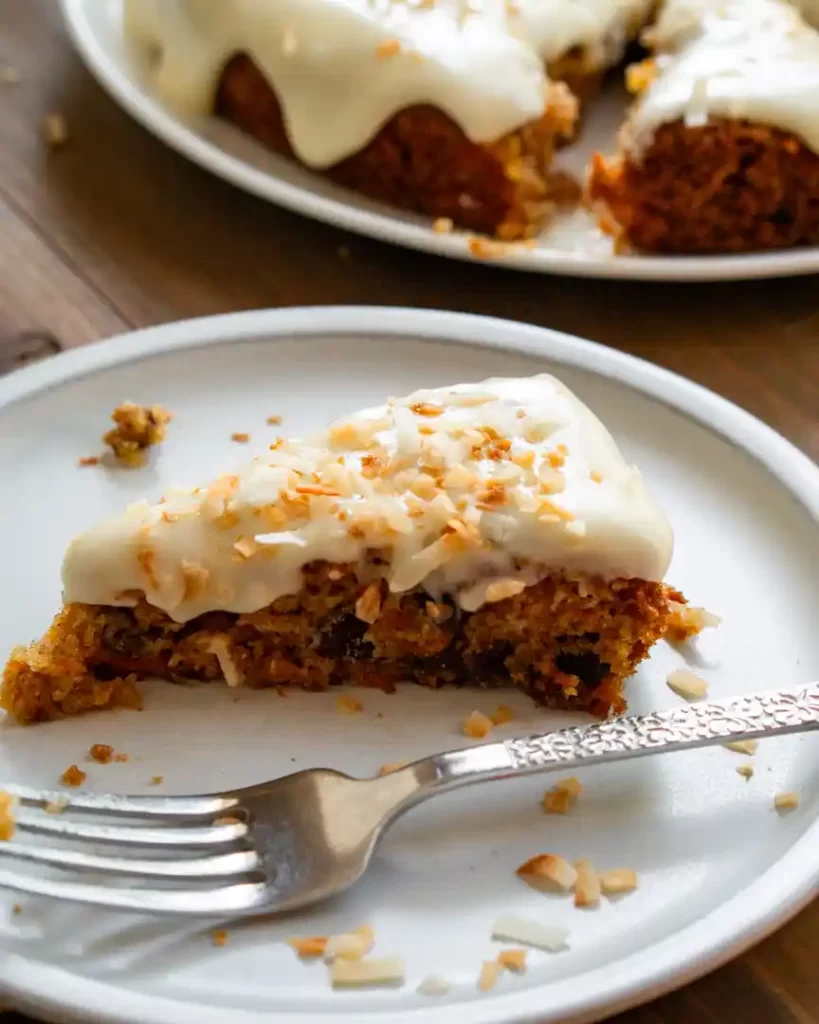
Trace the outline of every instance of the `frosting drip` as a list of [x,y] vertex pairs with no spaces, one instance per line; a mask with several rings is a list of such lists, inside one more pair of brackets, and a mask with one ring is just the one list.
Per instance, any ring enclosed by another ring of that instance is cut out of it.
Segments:
[[551,571],[661,580],[672,556],[672,533],[668,521],[648,493],[639,472],[625,462],[611,436],[592,412],[555,378],[545,375],[524,379],[500,379],[419,392],[335,423],[308,440],[281,441],[234,475],[223,476],[205,488],[175,492],[153,506],[144,501],[81,535],[69,547],[62,570],[65,602],[130,606],[142,596],[181,622],[208,611],[253,612],[301,588],[301,568],[314,561],[361,564],[370,552],[378,551],[382,560],[379,571],[398,594],[421,585],[436,599],[448,594],[466,611],[525,589]]
[[293,151],[308,167],[325,168],[362,149],[392,116],[413,104],[431,104],[449,115],[473,142],[493,142],[544,114],[546,85],[545,65],[578,48],[590,70],[615,64],[653,6],[652,0],[126,0],[125,34],[152,54],[151,82],[159,96],[170,105],[187,114],[211,114],[222,67],[238,52],[249,54],[278,94]]

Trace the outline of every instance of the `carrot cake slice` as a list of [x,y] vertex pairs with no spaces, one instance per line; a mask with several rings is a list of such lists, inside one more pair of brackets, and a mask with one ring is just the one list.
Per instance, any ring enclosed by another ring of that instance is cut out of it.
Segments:
[[224,681],[231,687],[295,686],[318,691],[344,681],[386,689],[405,679],[431,686],[471,683],[519,687],[543,704],[606,715],[624,710],[622,683],[674,620],[685,599],[662,582],[673,548],[669,523],[600,421],[561,382],[544,375],[525,379],[497,379],[418,392],[344,419],[305,440],[280,440],[238,472],[221,476],[208,486],[170,493],[155,504],[141,503],[79,536],[70,546],[63,565],[64,606],[41,641],[13,652],[3,675],[0,703],[15,718],[28,723],[109,705],[138,703],[137,679]]
[[817,17],[816,0],[666,0],[647,38],[656,56],[631,70],[630,79],[640,96],[621,133],[620,153],[613,161],[597,157],[591,171],[589,197],[604,204],[607,217],[626,244],[641,250],[664,253],[731,253],[819,243],[819,34],[799,13]]
[[529,238],[542,228],[560,197],[549,176],[554,149],[573,134],[578,99],[589,99],[606,68],[617,64],[655,6],[651,0],[367,0],[126,0],[126,35],[151,58],[150,83],[163,101],[188,114],[220,114],[271,148],[367,196],[504,239]]

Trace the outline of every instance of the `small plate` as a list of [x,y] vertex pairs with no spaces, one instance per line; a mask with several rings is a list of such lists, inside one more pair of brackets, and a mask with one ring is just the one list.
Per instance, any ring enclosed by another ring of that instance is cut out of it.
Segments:
[[[123,0],[60,0],[75,45],[91,71],[122,107],[161,139],[213,173],[258,196],[305,215],[380,240],[457,259],[474,260],[463,234],[435,234],[428,220],[377,203],[334,185],[327,179],[269,151],[227,123],[212,117],[186,122],[162,105],[145,85],[144,63],[122,37]],[[590,213],[580,210],[564,217],[540,237],[536,248],[515,250],[495,261],[498,266],[536,272],[590,277],[653,280],[733,280],[806,274],[819,271],[819,246],[739,256],[676,257],[614,254],[611,238],[599,231]],[[612,152],[616,147],[616,135],[629,101],[623,89],[611,84],[589,107],[580,141],[560,156],[560,165],[583,180],[590,157],[595,151]]]
[[[214,947],[207,922],[153,919],[27,898],[13,915],[14,894],[0,893],[0,999],[49,1018],[147,1024],[333,1023],[423,1024],[593,1021],[689,981],[757,941],[799,909],[815,891],[819,837],[819,740],[807,735],[762,743],[749,782],[734,771],[743,759],[721,748],[585,769],[581,799],[571,815],[545,817],[539,806],[546,775],[463,790],[425,805],[395,825],[364,882],[340,899],[283,919],[231,925],[226,946]],[[0,380],[0,531],[7,598],[0,624],[0,659],[13,645],[39,635],[60,603],[59,564],[66,543],[77,530],[141,497],[156,498],[172,484],[195,483],[264,450],[277,432],[301,433],[338,414],[426,385],[553,370],[595,408],[646,477],[676,525],[677,551],[668,577],[695,602],[725,617],[686,651],[660,644],[627,688],[634,713],[680,703],[663,682],[671,669],[689,662],[719,697],[818,678],[819,470],[785,441],[746,413],[692,383],[615,351],[524,325],[453,314],[393,309],[325,308],[246,313],[160,327],[62,355]],[[149,684],[145,712],[111,712],[29,728],[0,726],[0,780],[52,786],[70,763],[83,765],[93,790],[175,793],[230,788],[321,763],[368,776],[383,764],[466,744],[460,725],[472,708],[493,711],[499,695],[471,689],[433,692],[411,686],[392,696],[361,690],[362,714],[340,715],[334,695],[232,691],[220,686],[186,688]],[[366,922],[375,927],[378,953],[405,956],[407,983],[397,990],[332,992],[323,965],[302,965],[282,940],[292,935],[339,932]],[[539,851],[592,859],[600,868],[633,867],[640,877],[639,891],[590,911],[575,910],[569,898],[538,894],[516,879],[514,867]],[[123,399],[162,404],[176,414],[167,439],[142,470],[79,468],[77,458],[97,453],[109,413]],[[525,975],[506,975],[490,994],[475,988],[480,963],[498,953],[489,931],[501,913],[516,913],[570,929],[569,947],[557,954],[532,952]],[[544,712],[513,693],[517,719],[494,734],[501,737],[554,728],[578,719]],[[85,753],[97,741],[129,754],[127,764],[86,764]],[[453,985],[446,997],[422,996],[416,986],[429,973],[444,974]],[[786,817],[773,811],[773,795],[797,789],[802,804]],[[230,441],[237,430],[251,433],[249,446]],[[265,424],[273,413],[284,417],[281,428]]]

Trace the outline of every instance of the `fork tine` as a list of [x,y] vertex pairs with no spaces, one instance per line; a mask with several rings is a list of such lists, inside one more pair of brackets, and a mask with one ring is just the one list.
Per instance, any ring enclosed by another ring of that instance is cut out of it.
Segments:
[[0,843],[0,857],[6,857],[44,864],[64,869],[120,874],[126,874],[157,878],[194,880],[199,878],[206,879],[249,873],[259,868],[260,858],[255,851],[245,850],[201,858],[182,858],[171,860],[151,860],[126,857],[106,857],[69,850],[62,850],[24,844],[16,842]]
[[238,797],[216,795],[196,797],[136,797],[86,793],[69,794],[64,791],[46,791],[18,785],[2,783],[3,790],[16,797],[23,803],[43,805],[68,803],[71,807],[79,810],[120,815],[203,818],[225,813],[238,806]]
[[112,826],[73,821],[22,808],[17,811],[15,818],[16,828],[73,840],[83,840],[121,845],[186,848],[219,845],[236,841],[245,837],[249,831],[248,825],[240,821],[225,824],[185,827]]
[[210,889],[166,889],[116,888],[109,885],[97,885],[42,878],[0,870],[0,887],[30,894],[140,912],[200,915],[218,918],[266,908],[270,901],[265,883],[241,883]]

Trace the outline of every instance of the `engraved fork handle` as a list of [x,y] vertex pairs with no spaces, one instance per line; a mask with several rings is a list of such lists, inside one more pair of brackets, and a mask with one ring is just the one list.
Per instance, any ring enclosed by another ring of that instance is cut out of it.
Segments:
[[398,813],[439,792],[479,782],[559,769],[568,769],[660,753],[707,746],[736,740],[755,739],[819,729],[819,681],[797,689],[772,691],[724,700],[686,705],[682,707],[493,743],[440,754],[412,765],[418,787],[402,801]]

